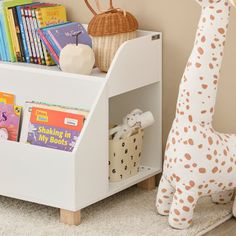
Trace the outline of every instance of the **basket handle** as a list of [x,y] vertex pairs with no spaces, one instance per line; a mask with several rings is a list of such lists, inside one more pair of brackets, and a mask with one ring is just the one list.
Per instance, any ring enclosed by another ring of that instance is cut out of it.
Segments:
[[[89,9],[93,14],[93,15],[97,15],[97,13],[93,8],[89,2],[88,0],[84,0],[86,4]],[[113,4],[113,0],[109,0],[110,7],[109,10],[114,9]],[[96,5],[99,10],[100,10],[100,7],[99,0],[94,0],[96,1]]]

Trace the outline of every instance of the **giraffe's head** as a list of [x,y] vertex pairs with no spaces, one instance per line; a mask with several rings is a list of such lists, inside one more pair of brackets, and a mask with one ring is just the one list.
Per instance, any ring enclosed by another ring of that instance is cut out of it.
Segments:
[[236,0],[195,0],[202,6],[207,6],[212,4],[216,4],[220,2],[224,2],[228,3],[227,2],[231,4],[232,6],[236,7]]

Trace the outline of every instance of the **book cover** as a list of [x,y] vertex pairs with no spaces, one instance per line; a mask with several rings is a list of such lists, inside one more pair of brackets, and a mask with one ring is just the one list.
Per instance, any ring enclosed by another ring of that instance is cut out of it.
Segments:
[[84,116],[82,115],[75,114],[58,111],[33,107],[31,114],[27,140],[28,143],[34,145],[50,148],[71,152],[73,151],[75,144],[79,137],[84,124]]
[[26,104],[24,107],[24,115],[23,113],[24,118],[22,124],[22,129],[20,138],[20,142],[26,143],[27,142],[28,132],[28,128],[30,120],[32,109],[34,107],[47,109],[65,112],[70,113],[83,115],[86,120],[89,114],[89,111],[72,107],[68,107],[59,105],[45,103],[34,101],[29,101],[31,102],[26,102]]
[[[66,10],[64,6],[58,5],[60,6],[43,7],[35,9],[36,19],[37,19],[38,27],[40,28],[56,24],[67,22],[67,19]],[[52,59],[49,52],[46,50],[46,46],[44,45],[43,44],[43,49],[46,62],[47,65],[55,65],[55,63]]]
[[85,29],[80,23],[75,22],[71,22],[66,24],[51,26],[53,27],[47,27],[42,29],[45,33],[46,36],[51,43],[54,49],[58,56],[59,56],[61,51],[66,45],[71,44],[75,44],[76,42],[75,36],[74,36],[76,32],[81,32],[78,39],[78,43],[83,44],[85,44],[91,47],[92,47],[92,41],[90,37]]
[[0,104],[14,104],[15,100],[15,96],[12,94],[7,93],[3,92],[0,92]]
[[10,1],[3,1],[3,11],[4,23],[4,27],[6,35],[6,39],[7,45],[6,45],[8,49],[10,58],[10,61],[15,62],[16,60],[16,59],[13,48],[10,32],[8,23],[7,18],[7,12],[8,8],[17,6],[27,4],[32,3],[32,0],[12,0]]
[[20,124],[20,120],[22,108],[19,106],[17,106],[9,104],[0,104],[0,141],[3,140],[18,141],[19,131]]

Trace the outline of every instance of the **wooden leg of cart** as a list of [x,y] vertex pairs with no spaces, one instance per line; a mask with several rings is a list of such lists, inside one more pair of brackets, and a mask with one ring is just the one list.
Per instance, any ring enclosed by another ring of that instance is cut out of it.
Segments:
[[81,212],[80,210],[75,212],[62,209],[60,209],[60,222],[68,225],[80,225],[81,221]]
[[141,181],[138,185],[139,188],[144,189],[150,191],[156,188],[156,176],[152,176],[154,177],[151,177],[142,182]]

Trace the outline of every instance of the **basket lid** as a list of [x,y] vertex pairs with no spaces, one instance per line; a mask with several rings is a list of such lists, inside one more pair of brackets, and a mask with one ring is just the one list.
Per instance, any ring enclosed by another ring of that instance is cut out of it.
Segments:
[[96,13],[96,12],[91,6],[88,2],[88,0],[85,0],[85,4],[86,3],[88,7],[94,15],[93,19],[90,22],[88,28],[88,33],[92,36],[103,36],[114,35],[124,33],[132,32],[137,30],[138,28],[138,23],[136,19],[131,13],[127,12],[126,11],[119,8],[114,8],[112,4],[112,0],[110,0],[110,9],[106,11],[99,14]]

